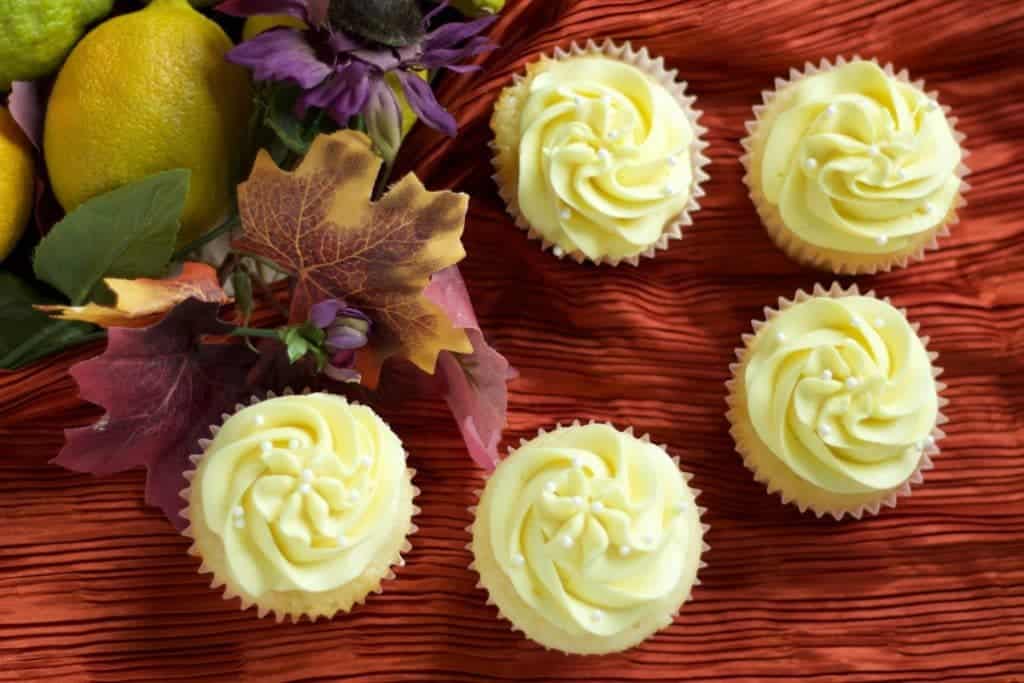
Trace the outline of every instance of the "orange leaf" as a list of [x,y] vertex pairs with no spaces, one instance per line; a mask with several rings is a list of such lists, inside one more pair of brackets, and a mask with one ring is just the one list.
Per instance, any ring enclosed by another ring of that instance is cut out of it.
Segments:
[[216,270],[207,264],[187,262],[177,276],[158,280],[145,278],[131,279],[107,278],[103,281],[116,294],[116,306],[110,307],[90,303],[84,306],[39,305],[34,307],[58,319],[84,321],[105,327],[119,327],[140,328],[153,324],[178,303],[190,298],[194,298],[204,302],[227,303],[230,299],[219,285]]
[[243,233],[234,245],[238,250],[268,258],[297,276],[291,307],[291,322],[305,320],[313,303],[330,298],[342,299],[367,313],[374,322],[369,344],[358,359],[365,383],[374,386],[382,364],[391,355],[405,358],[432,375],[441,350],[470,353],[473,348],[464,330],[455,327],[443,310],[423,295],[432,274],[460,261],[465,255],[461,240],[469,197],[448,191],[429,192],[412,173],[399,180],[377,203],[369,200],[381,165],[365,135],[347,130],[318,137],[297,169],[289,173],[278,168],[267,153],[261,150],[249,179],[239,186],[238,197]]

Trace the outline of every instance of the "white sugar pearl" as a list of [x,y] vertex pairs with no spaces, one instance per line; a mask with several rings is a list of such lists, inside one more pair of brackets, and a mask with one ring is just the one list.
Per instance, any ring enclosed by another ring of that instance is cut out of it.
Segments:
[[832,435],[832,431],[828,424],[821,424],[818,429],[819,433],[823,438],[827,438]]
[[676,194],[677,190],[670,184],[666,184],[662,189],[662,193],[666,196],[672,196]]
[[345,546],[347,543],[347,539],[345,535],[343,534],[339,534],[336,540],[338,545],[341,546]]
[[675,155],[671,155],[666,158],[666,162],[668,165],[673,167],[677,166],[679,162],[677,157]]
[[831,370],[825,369],[822,374],[822,379],[826,381],[831,381],[833,378],[833,374]]
[[809,171],[813,171],[817,169],[818,165],[818,161],[812,157],[808,157],[804,162],[805,169]]
[[556,246],[553,247],[552,251],[555,256],[559,258],[560,258],[565,255],[564,254],[564,250],[560,247],[556,245]]
[[573,503],[577,506],[583,506],[585,501],[583,497],[578,495],[573,497]]
[[610,152],[606,149],[603,148],[598,151],[598,155],[601,162],[606,163],[610,160]]
[[641,538],[641,542],[645,545],[653,545],[655,541],[654,536],[650,534],[646,534]]
[[780,343],[785,342],[787,337],[786,336],[782,331],[777,331],[775,334],[775,339]]
[[934,436],[929,434],[923,441],[923,448],[930,448],[935,446],[936,442]]
[[845,385],[847,389],[853,389],[857,388],[860,384],[860,380],[855,377],[848,377],[845,381]]
[[883,234],[876,236],[875,241],[877,245],[881,246],[885,246],[888,242],[889,237]]
[[825,114],[830,117],[835,115],[837,112],[837,108],[835,104],[830,104],[825,110]]
[[924,210],[927,214],[932,214],[935,210],[935,205],[931,202],[925,202],[923,206]]
[[307,482],[305,482],[300,485],[299,490],[301,494],[307,494],[311,493],[312,489],[311,484]]
[[603,503],[599,501],[594,501],[591,505],[591,509],[593,513],[600,513],[604,512],[605,508]]
[[371,457],[367,455],[363,455],[358,458],[357,464],[362,467],[369,467],[372,465],[373,461]]
[[232,512],[235,517],[240,517],[244,516],[245,512],[243,507],[237,505],[233,507]]
[[906,171],[904,169],[900,168],[901,169],[897,169],[896,174],[897,179],[902,181],[906,179],[907,175]]
[[681,514],[687,510],[687,503],[683,500],[678,500],[674,506],[674,510],[677,514]]
[[299,448],[300,444],[299,440],[294,438],[289,440],[288,445],[290,449],[294,450]]
[[255,425],[259,426],[263,426],[265,423],[265,417],[262,415],[255,415],[253,419]]
[[599,610],[594,610],[590,616],[591,621],[596,623],[601,621],[603,617],[603,613]]
[[874,145],[870,145],[868,150],[871,155],[873,156],[877,156],[881,153],[879,148],[878,146],[873,144]]
[[853,316],[851,319],[851,323],[855,328],[860,329],[865,325],[863,319],[858,316]]
[[355,503],[359,501],[361,497],[359,491],[353,490],[348,493],[348,498],[350,502]]
[[557,483],[552,480],[545,483],[545,490],[550,493],[554,493],[557,488]]
[[567,549],[572,547],[574,542],[572,538],[568,535],[564,535],[560,537],[559,541],[562,546]]
[[607,138],[612,141],[617,140],[620,135],[620,131],[614,130],[609,132],[608,131]]
[[245,527],[245,522],[244,518],[237,518],[234,520],[234,524],[235,528],[241,529]]
[[601,102],[606,106],[611,104],[611,96],[608,94],[604,94],[601,98]]
[[301,473],[302,481],[308,483],[313,480],[313,471],[308,468],[303,469]]
[[511,558],[512,564],[517,567],[521,567],[525,565],[525,558],[522,554],[514,553]]
[[939,106],[934,100],[929,99],[926,105],[926,109],[930,112],[934,112],[938,110]]
[[572,211],[567,208],[563,208],[560,212],[561,219],[566,220],[570,219],[572,216]]
[[571,463],[573,468],[580,468],[582,465],[582,461],[580,455],[573,455],[571,459]]
[[619,547],[619,553],[624,556],[631,554],[632,549],[628,544],[624,544]]
[[265,440],[260,443],[261,450],[265,453],[269,453],[273,448],[273,444],[269,441]]
[[879,317],[874,320],[874,326],[877,328],[881,328],[885,326],[885,320]]
[[575,106],[580,107],[583,105],[583,99],[579,96],[574,96],[573,99]]

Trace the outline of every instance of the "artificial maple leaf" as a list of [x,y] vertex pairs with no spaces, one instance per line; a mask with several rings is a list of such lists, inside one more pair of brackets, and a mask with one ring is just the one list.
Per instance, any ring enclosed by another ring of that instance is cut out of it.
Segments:
[[240,251],[268,258],[297,277],[291,305],[291,321],[305,321],[312,303],[329,298],[342,299],[371,317],[375,326],[367,347],[360,351],[357,363],[366,384],[375,386],[383,362],[390,356],[404,357],[432,375],[441,350],[470,353],[473,349],[465,331],[454,325],[442,309],[423,295],[432,274],[461,260],[466,255],[461,242],[468,196],[447,191],[428,192],[413,174],[406,175],[375,203],[369,200],[382,161],[372,152],[369,138],[355,131],[345,130],[318,137],[297,169],[289,173],[278,168],[267,153],[261,150],[249,179],[239,186],[238,199],[244,233],[233,245]]
[[508,396],[507,383],[516,374],[505,358],[487,343],[479,327],[466,286],[457,267],[452,266],[434,275],[425,293],[427,297],[444,309],[456,326],[465,329],[473,346],[473,352],[467,355],[442,351],[438,360],[438,378],[442,385],[443,394],[459,428],[471,457],[486,470],[493,470],[499,460],[498,446],[506,421]]
[[176,528],[182,528],[180,490],[186,485],[183,476],[190,455],[199,451],[198,439],[207,436],[210,425],[221,423],[221,413],[233,412],[235,404],[267,390],[281,391],[286,385],[299,389],[306,387],[305,366],[291,366],[287,374],[279,373],[282,363],[272,361],[272,372],[267,372],[265,359],[240,344],[213,344],[200,341],[205,335],[223,335],[233,328],[217,318],[219,304],[188,299],[173,309],[160,323],[142,329],[112,328],[109,332],[107,349],[102,355],[74,365],[70,372],[78,384],[81,397],[106,409],[105,415],[92,426],[66,430],[66,444],[54,462],[70,470],[103,475],[140,467],[147,468],[146,501],[160,508]]
[[84,306],[39,305],[34,307],[59,319],[88,322],[104,327],[145,327],[156,322],[169,310],[182,301],[191,298],[209,302],[227,303],[230,299],[220,286],[215,268],[203,263],[186,262],[178,275],[170,278],[158,279],[139,278],[135,279],[107,278],[103,281],[116,295],[116,304],[112,307],[90,303]]

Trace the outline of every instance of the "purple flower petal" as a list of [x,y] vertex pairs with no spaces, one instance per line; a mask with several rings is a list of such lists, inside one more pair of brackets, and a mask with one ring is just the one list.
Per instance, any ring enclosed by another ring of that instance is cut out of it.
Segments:
[[276,28],[263,33],[248,41],[242,43],[227,53],[227,60],[251,69],[256,80],[287,81],[294,82],[304,89],[310,89],[323,82],[331,73],[331,68],[317,58],[312,48],[304,39],[302,32],[287,28]]
[[359,372],[352,368],[340,368],[328,363],[323,370],[325,375],[338,382],[359,382],[361,377]]
[[424,123],[437,130],[451,137],[455,136],[457,127],[454,117],[439,104],[436,99],[430,85],[413,73],[401,70],[396,72],[403,88],[407,100],[410,106]]
[[366,345],[367,341],[366,335],[356,330],[349,328],[336,328],[331,330],[325,342],[325,346],[328,351],[332,353],[362,348]]
[[345,302],[337,299],[327,299],[314,304],[310,309],[309,320],[317,327],[321,329],[327,328],[335,319],[339,310],[345,308]]
[[215,7],[220,12],[234,16],[245,17],[257,15],[284,14],[296,17],[311,25],[318,23],[311,21],[310,4],[307,0],[226,0]]
[[429,52],[436,49],[449,48],[477,36],[498,20],[497,14],[467,22],[454,22],[445,24],[428,34],[423,41],[423,52]]
[[304,94],[298,101],[303,109],[314,106],[328,111],[339,126],[346,127],[351,117],[362,111],[369,96],[369,67],[357,61],[352,61],[336,68],[335,74],[329,78],[316,88]]

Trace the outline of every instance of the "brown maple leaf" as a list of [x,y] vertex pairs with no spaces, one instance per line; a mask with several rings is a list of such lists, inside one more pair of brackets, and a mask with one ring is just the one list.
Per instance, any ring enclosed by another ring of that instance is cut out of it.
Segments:
[[375,323],[368,346],[360,352],[358,364],[367,385],[375,386],[382,363],[390,356],[404,357],[429,374],[433,374],[441,350],[470,353],[473,348],[464,330],[456,327],[441,308],[423,295],[432,274],[460,261],[465,255],[461,240],[468,200],[466,195],[447,191],[429,192],[413,174],[405,175],[377,202],[369,200],[382,162],[372,151],[369,138],[358,132],[346,130],[318,137],[299,166],[292,172],[280,170],[265,151],[260,151],[249,179],[239,186],[238,199],[243,232],[234,245],[237,250],[270,259],[297,277],[290,310],[292,322],[305,320],[313,303],[335,297],[366,312]]

